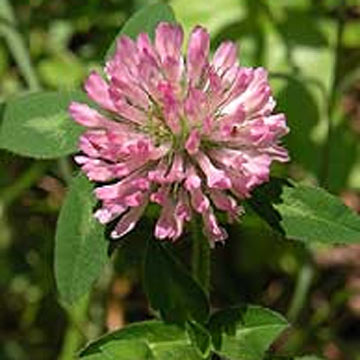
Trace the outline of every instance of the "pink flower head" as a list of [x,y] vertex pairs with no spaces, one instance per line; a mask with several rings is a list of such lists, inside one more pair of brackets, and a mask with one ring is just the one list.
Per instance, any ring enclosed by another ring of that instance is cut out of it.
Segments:
[[275,104],[269,85],[266,71],[262,68],[248,68],[238,65],[236,45],[231,42],[223,42],[216,51],[213,57],[209,60],[209,35],[205,29],[197,26],[190,36],[186,57],[182,56],[183,31],[180,26],[161,22],[156,29],[155,42],[151,42],[147,34],[140,34],[135,42],[126,36],[119,37],[115,54],[105,65],[106,81],[95,72],[90,75],[85,85],[88,96],[99,105],[99,111],[84,104],[73,102],[68,110],[75,121],[88,128],[78,142],[82,154],[74,158],[89,179],[103,184],[94,191],[103,206],[94,213],[101,224],[120,219],[112,232],[112,238],[120,238],[133,229],[150,201],[159,205],[163,208],[155,228],[155,236],[160,239],[176,239],[180,237],[186,224],[195,213],[200,214],[203,220],[204,232],[212,244],[227,237],[226,231],[218,224],[214,210],[226,212],[230,221],[234,220],[242,211],[240,201],[249,196],[253,188],[268,180],[272,161],[288,162],[288,152],[279,145],[279,139],[288,132],[285,116],[281,114],[272,114]]

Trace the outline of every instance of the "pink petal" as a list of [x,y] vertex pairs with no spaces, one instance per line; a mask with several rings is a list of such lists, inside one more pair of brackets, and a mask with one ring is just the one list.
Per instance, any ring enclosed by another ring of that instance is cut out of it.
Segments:
[[105,118],[101,115],[95,110],[91,108],[86,104],[79,103],[75,102],[71,102],[69,107],[69,111],[74,120],[81,125],[88,127],[104,127],[104,125],[109,126],[110,121]]
[[115,131],[116,130],[121,131],[125,131],[129,130],[128,125],[118,123],[114,121],[110,120],[103,116],[97,111],[86,104],[75,102],[71,102],[69,106],[69,112],[71,116],[78,124],[91,128],[100,128],[107,129],[111,131]]
[[151,58],[154,63],[156,64],[158,59],[158,55],[150,40],[150,39],[147,33],[140,33],[137,39],[137,47],[139,51],[142,56],[146,56],[147,58]]
[[212,63],[217,71],[220,71],[221,75],[223,73],[228,69],[235,65],[237,57],[237,48],[236,46],[233,42],[227,41],[221,44],[216,51],[214,55]]
[[194,155],[195,154],[199,151],[200,143],[201,139],[199,131],[197,129],[193,129],[190,133],[189,137],[188,138],[185,143],[185,148],[190,155]]
[[169,196],[170,187],[166,185],[167,186],[160,186],[157,190],[157,191],[152,193],[150,196],[150,200],[160,205],[164,205],[166,202]]
[[188,197],[186,193],[182,188],[179,193],[179,197],[178,202],[175,209],[175,216],[186,221],[190,221],[191,219],[191,208],[189,202]]
[[208,102],[208,98],[204,92],[190,85],[187,96],[184,102],[184,108],[188,122],[192,125],[197,125],[201,124],[206,116],[209,112]]
[[137,207],[139,206],[143,203],[145,196],[145,195],[143,192],[139,191],[136,191],[132,193],[124,197],[124,198],[122,201],[125,206],[133,207]]
[[121,198],[127,196],[135,194],[139,190],[144,191],[149,189],[149,181],[145,178],[137,178],[133,179],[126,179],[118,182],[114,184],[102,186],[95,189],[95,194],[98,199],[103,200],[108,200],[117,199],[121,202]]
[[290,160],[289,155],[287,149],[284,148],[276,145],[273,145],[266,150],[266,152],[271,158],[273,160],[281,162],[287,162]]
[[210,188],[227,189],[231,188],[231,181],[224,171],[217,168],[212,164],[210,160],[203,152],[199,152],[195,157],[200,167],[204,173],[207,178],[207,183]]
[[175,91],[172,85],[168,82],[164,81],[158,84],[158,90],[161,95],[161,98],[164,108],[163,110],[166,123],[174,134],[178,134],[181,132],[180,115],[179,117],[180,109],[180,105],[176,96]]
[[116,226],[114,231],[112,231],[111,236],[113,239],[117,239],[122,237],[128,233],[133,230],[143,213],[146,207],[148,201],[144,201],[144,202],[141,206],[132,208],[129,211],[129,212],[122,216],[122,217]]
[[200,188],[197,188],[190,191],[190,196],[191,204],[195,211],[201,214],[202,214],[208,210],[210,206],[210,202],[208,198],[205,196]]
[[210,195],[212,200],[217,208],[224,211],[232,212],[236,213],[238,207],[237,203],[235,199],[231,197],[226,195],[223,191],[213,189],[213,190],[210,191]]
[[176,220],[174,216],[174,205],[171,199],[168,198],[162,209],[161,214],[156,224],[155,229],[155,235],[158,239],[173,238],[176,236],[178,228]]
[[115,107],[110,97],[109,92],[109,86],[106,82],[97,72],[93,71],[88,78],[85,84],[85,89],[89,97],[94,101],[104,108],[111,111],[116,111]]
[[163,61],[168,57],[174,58],[176,59],[180,56],[181,48],[183,40],[183,32],[181,26],[175,25],[168,23],[162,22],[156,27],[155,40],[155,47],[158,53]]
[[201,75],[203,71],[205,66],[208,62],[207,57],[208,59],[210,44],[210,39],[209,35],[205,29],[199,26],[198,26],[191,33],[188,45],[187,60],[187,71],[188,77],[190,81],[196,83]]
[[186,172],[186,176],[185,185],[186,190],[191,191],[194,189],[196,189],[200,188],[201,184],[201,179],[196,172],[195,168],[193,166],[189,166]]
[[148,172],[148,179],[153,182],[159,183],[160,184],[164,184],[166,183],[166,179],[165,176],[168,171],[168,167],[169,167],[166,159],[164,158],[156,165],[155,169]]
[[116,112],[122,117],[131,122],[138,125],[143,125],[147,120],[147,116],[145,112],[129,104],[125,97],[121,96],[114,96],[114,93],[113,93],[110,88],[110,93],[113,98],[115,109],[116,107]]
[[171,183],[175,182],[179,182],[183,180],[185,176],[184,165],[183,160],[183,156],[178,153],[177,152],[174,156],[173,162],[171,166],[171,168],[167,176],[166,177],[166,181]]
[[223,228],[218,225],[216,218],[211,208],[208,211],[203,214],[204,227],[204,231],[206,235],[209,239],[211,242],[213,246],[215,242],[223,242],[228,236],[226,232]]
[[270,130],[276,134],[276,136],[281,137],[285,135],[289,132],[289,129],[286,124],[286,118],[284,114],[280,113],[280,114],[271,115],[264,118],[264,123],[268,126],[269,126]]
[[95,219],[96,217],[101,224],[106,224],[110,222],[122,214],[127,210],[127,207],[125,207],[116,203],[110,202],[104,202],[102,208],[99,209],[94,213]]
[[128,78],[114,75],[116,76],[112,76],[109,92],[109,96],[111,96],[111,101],[117,101],[120,99],[125,99],[129,101],[133,104],[144,110],[148,108],[149,104],[149,100],[147,94],[139,87],[135,84],[131,83]]

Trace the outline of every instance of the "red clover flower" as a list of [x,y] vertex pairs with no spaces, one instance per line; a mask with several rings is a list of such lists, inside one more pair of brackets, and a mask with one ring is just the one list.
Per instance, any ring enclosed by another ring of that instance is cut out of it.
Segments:
[[101,208],[95,212],[95,217],[103,224],[119,219],[110,236],[114,239],[122,237],[133,229],[150,201],[163,207],[155,228],[155,236],[159,239],[177,240],[183,232],[184,226],[196,212],[202,216],[205,233],[212,245],[218,241],[223,241],[227,236],[226,231],[219,225],[214,213],[214,209],[226,212],[230,222],[242,212],[240,201],[249,196],[253,188],[268,180],[272,161],[288,162],[288,152],[279,145],[279,139],[288,132],[284,114],[272,114],[275,104],[268,81],[266,69],[239,66],[236,45],[228,41],[221,44],[209,61],[210,36],[204,28],[198,26],[191,32],[185,59],[182,55],[183,32],[180,26],[161,22],[157,27],[154,44],[144,32],[134,41],[125,36],[119,38],[114,56],[105,64],[106,81],[94,71],[86,81],[85,88],[89,97],[102,109],[98,111],[85,104],[72,102],[69,109],[72,117],[87,129],[80,139],[79,145],[81,152],[75,159],[90,180],[103,184],[95,190],[95,195],[101,202]]

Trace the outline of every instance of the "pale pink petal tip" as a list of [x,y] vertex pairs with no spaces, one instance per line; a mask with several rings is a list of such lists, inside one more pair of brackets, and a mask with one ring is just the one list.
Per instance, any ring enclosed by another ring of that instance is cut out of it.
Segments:
[[88,96],[98,105],[96,109],[86,104],[72,102],[69,106],[69,112],[74,121],[86,128],[79,140],[79,153],[75,157],[75,161],[90,180],[98,184],[94,193],[101,206],[93,215],[102,225],[118,221],[110,235],[115,239],[123,237],[135,228],[150,201],[162,208],[154,229],[155,238],[174,241],[180,238],[192,216],[201,216],[203,221],[203,231],[212,246],[227,239],[226,230],[217,222],[215,210],[226,213],[229,222],[235,221],[244,212],[240,202],[251,196],[252,189],[269,180],[272,161],[285,162],[289,160],[288,152],[281,144],[281,140],[288,132],[285,115],[274,113],[275,103],[268,80],[267,70],[260,68],[247,68],[239,65],[237,45],[225,40],[210,57],[210,37],[206,29],[198,26],[190,34],[186,55],[182,54],[183,30],[179,25],[162,22],[156,27],[154,43],[145,32],[134,40],[124,36],[119,37],[114,56],[108,60],[105,67],[106,80],[97,71],[90,74],[84,86]]
[[197,82],[203,73],[208,62],[208,58],[210,47],[210,38],[208,32],[203,27],[197,26],[191,33],[188,45],[187,60],[187,71],[189,80],[195,83]]
[[235,65],[237,60],[237,48],[235,44],[229,41],[226,41],[221,44],[216,51],[213,58],[213,64],[216,70],[221,72],[222,73],[229,69]]
[[109,86],[105,80],[95,71],[90,74],[85,84],[85,89],[89,97],[94,101],[104,108],[111,111],[117,111],[112,100],[109,93]]

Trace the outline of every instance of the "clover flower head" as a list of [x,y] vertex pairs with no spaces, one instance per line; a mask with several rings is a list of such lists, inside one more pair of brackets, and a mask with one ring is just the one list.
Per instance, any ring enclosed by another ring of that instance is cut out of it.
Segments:
[[79,140],[80,154],[74,158],[90,180],[102,184],[94,190],[102,206],[93,214],[103,224],[119,219],[111,234],[111,238],[120,238],[133,229],[150,202],[159,204],[162,209],[155,227],[155,236],[159,239],[177,240],[183,232],[185,225],[196,213],[202,215],[204,232],[212,244],[227,237],[226,231],[218,223],[214,210],[226,212],[230,222],[242,212],[241,201],[250,196],[252,188],[268,180],[272,161],[288,162],[288,152],[279,145],[279,139],[288,132],[284,114],[272,114],[275,104],[267,78],[267,72],[262,68],[251,68],[239,66],[236,45],[229,41],[221,43],[210,60],[209,55],[210,40],[207,31],[201,27],[194,28],[189,38],[186,56],[182,56],[183,32],[180,26],[168,23],[160,23],[157,27],[153,44],[146,33],[140,34],[135,41],[123,35],[118,39],[115,54],[105,65],[106,81],[96,72],[91,73],[86,82],[85,89],[89,97],[99,105],[99,111],[85,104],[72,102],[69,111],[74,120],[87,128]]

